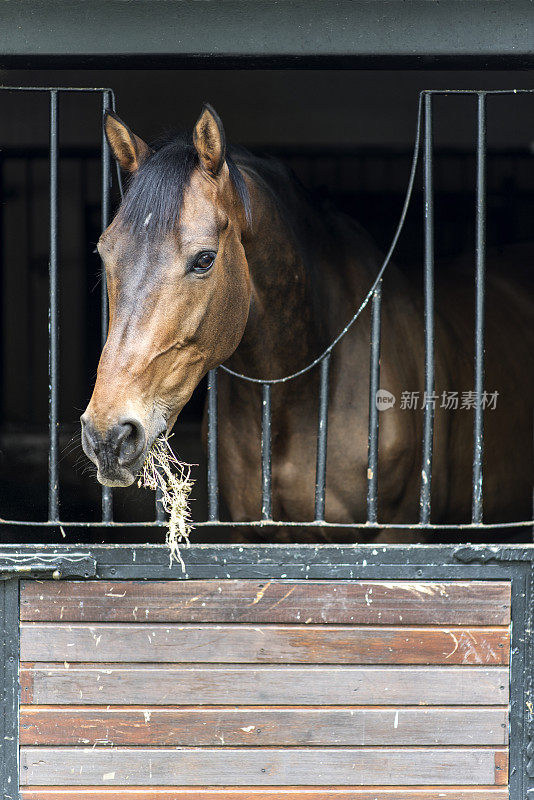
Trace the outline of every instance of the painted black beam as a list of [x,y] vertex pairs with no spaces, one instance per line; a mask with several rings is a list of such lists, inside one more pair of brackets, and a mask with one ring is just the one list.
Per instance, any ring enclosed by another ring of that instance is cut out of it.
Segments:
[[73,66],[142,64],[146,68],[185,63],[191,66],[209,66],[211,62],[249,66],[385,66],[396,64],[408,67],[426,65],[439,67],[500,64],[503,68],[534,65],[534,4],[529,0],[500,3],[493,0],[412,0],[408,3],[397,0],[253,0],[94,0],[89,4],[73,0],[34,0],[30,2],[1,2],[0,66]]

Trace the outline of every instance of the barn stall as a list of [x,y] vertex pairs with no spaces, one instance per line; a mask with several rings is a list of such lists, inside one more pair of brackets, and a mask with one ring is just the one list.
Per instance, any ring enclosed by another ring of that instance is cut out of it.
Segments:
[[[421,800],[528,797],[532,786],[532,587],[531,518],[516,515],[485,526],[482,518],[481,451],[474,458],[472,518],[448,528],[432,522],[430,481],[422,481],[421,514],[403,529],[428,544],[276,545],[227,544],[229,533],[239,536],[240,526],[230,521],[218,493],[217,376],[211,372],[206,388],[209,415],[207,461],[199,447],[200,392],[182,426],[181,448],[207,471],[195,509],[194,546],[184,551],[185,573],[162,544],[166,523],[159,504],[104,489],[100,499],[94,477],[75,476],[64,450],[73,407],[82,407],[107,321],[105,284],[94,289],[97,260],[86,246],[108,222],[120,188],[105,141],[92,144],[67,131],[92,125],[99,134],[102,108],[122,107],[121,94],[113,79],[120,64],[231,74],[229,69],[309,67],[386,70],[374,82],[392,85],[398,70],[424,66],[496,69],[478,92],[480,73],[465,74],[455,92],[435,86],[432,72],[416,75],[425,91],[411,109],[409,146],[377,148],[307,144],[280,142],[271,134],[270,150],[292,165],[307,185],[328,191],[372,229],[382,227],[386,205],[392,234],[405,232],[406,256],[424,261],[424,297],[432,318],[435,239],[445,255],[475,245],[477,320],[483,322],[485,244],[529,237],[532,173],[531,154],[518,144],[518,120],[528,120],[530,73],[506,73],[531,66],[531,8],[518,2],[514,15],[496,21],[479,3],[410,4],[401,26],[397,4],[384,3],[386,24],[368,4],[287,4],[287,19],[273,4],[259,4],[239,53],[235,54],[235,27],[244,4],[226,4],[208,19],[196,4],[170,4],[152,16],[144,3],[97,5],[82,23],[76,13],[44,2],[37,27],[13,13],[2,42],[3,82],[18,89],[4,92],[6,149],[2,151],[4,374],[2,582],[4,712],[2,746],[4,796],[30,800],[89,798],[313,798]],[[270,381],[263,384],[261,512],[253,523],[266,542],[283,528],[291,538],[333,524],[325,522],[328,358],[321,359],[314,521],[289,523],[271,518]],[[380,517],[378,455],[380,413],[370,403],[367,520],[345,526],[355,543],[386,527]],[[472,115],[464,149],[433,146],[440,129],[439,101],[456,102],[455,115]],[[379,388],[380,290],[372,292],[374,328],[370,349],[371,393]],[[501,122],[499,146],[486,147],[488,121],[498,101],[514,116],[515,132]],[[57,66],[107,69],[107,81],[88,80],[89,73],[67,87]],[[432,458],[432,414],[427,405],[423,459]],[[475,375],[483,376],[483,328],[478,324]],[[427,390],[432,391],[432,323],[427,328]],[[416,157],[423,162],[423,183],[414,193]],[[422,222],[409,216],[421,199],[427,208]],[[473,413],[477,441],[483,438],[483,414]],[[39,120],[48,142],[30,134]],[[438,194],[440,174],[449,180],[448,193]],[[442,12],[455,29],[444,37]],[[180,25],[182,40],[165,37]],[[325,25],[336,32],[332,40],[324,38]],[[43,423],[49,432],[43,459]]]

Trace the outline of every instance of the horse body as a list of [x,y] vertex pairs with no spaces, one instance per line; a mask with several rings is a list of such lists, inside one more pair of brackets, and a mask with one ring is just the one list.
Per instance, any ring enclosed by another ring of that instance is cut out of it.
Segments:
[[[253,219],[269,219],[269,230],[262,229],[262,241],[281,242],[274,252],[244,241],[253,287],[251,307],[243,339],[228,364],[233,369],[255,377],[278,378],[297,370],[312,359],[337,335],[367,293],[380,263],[380,254],[363,232],[346,218],[306,208],[306,227],[313,241],[308,242],[306,264],[288,236],[287,226],[270,194],[251,185]],[[331,357],[328,444],[327,519],[345,523],[365,519],[369,386],[369,313],[366,309],[351,332],[335,348]],[[318,405],[318,370],[272,388],[272,455],[273,517],[284,520],[312,520],[314,508],[315,458]],[[223,372],[219,376],[221,483],[233,519],[257,520],[261,504],[260,477],[261,393],[259,387],[235,379]],[[387,494],[405,500],[407,487],[415,464],[413,441],[417,434],[411,414],[394,409],[383,416],[381,435],[381,456],[390,466],[386,481],[391,485]],[[414,385],[419,373],[406,377],[406,362],[395,358],[395,348],[385,344],[382,361],[383,386]],[[384,321],[392,315],[392,327],[403,332],[403,342],[411,337],[420,352],[421,343],[406,320],[412,305],[408,291],[403,291],[403,313],[397,326],[398,308],[384,304]],[[395,273],[391,281],[402,287],[402,277]],[[306,198],[296,195],[292,202],[303,204]],[[401,425],[400,415],[410,418]]]
[[[364,232],[347,217],[316,205],[282,168],[247,155],[238,155],[234,166],[225,153],[222,126],[213,111],[206,109],[195,127],[196,162],[183,182],[180,215],[163,236],[150,235],[150,211],[140,232],[127,218],[128,202],[138,205],[135,220],[143,219],[148,203],[142,175],[157,177],[157,157],[115,117],[108,117],[108,138],[121,165],[139,174],[130,187],[125,207],[105,234],[111,317],[109,338],[101,360],[95,392],[84,418],[84,449],[98,465],[101,481],[117,485],[130,482],[157,433],[171,426],[203,373],[226,360],[231,368],[256,378],[273,379],[294,373],[316,357],[334,339],[369,291],[383,258]],[[487,294],[487,389],[499,392],[497,408],[485,414],[485,518],[503,521],[529,515],[532,472],[532,416],[532,304],[492,267]],[[421,298],[406,275],[390,263],[384,280],[380,385],[397,397],[395,406],[380,414],[379,465],[379,519],[389,523],[414,522],[418,519],[423,411],[401,408],[402,392],[423,392],[424,353]],[[366,520],[370,313],[367,307],[331,356],[326,499],[326,519],[341,524]],[[318,399],[317,369],[272,389],[272,460],[273,518],[283,520],[313,520]],[[260,434],[261,396],[260,387],[219,372],[219,480],[232,520],[258,520],[261,506]],[[436,393],[473,390],[473,281],[464,270],[451,265],[439,274],[436,319]],[[432,504],[434,521],[467,522],[471,506],[472,411],[442,409],[436,404]],[[312,529],[307,541],[353,539],[353,533]],[[280,530],[281,540],[296,540],[288,528]],[[528,249],[514,257],[529,263]]]
[[[228,363],[236,372],[278,379],[310,361],[339,333],[370,288],[384,257],[364,232],[346,216],[307,207],[306,226],[321,246],[303,264],[288,237],[286,224],[270,194],[251,184],[252,218],[269,220],[268,234],[262,227],[262,242],[276,242],[275,251],[244,241],[253,287],[251,308],[243,339]],[[532,362],[532,302],[500,274],[510,260],[519,267],[521,258],[528,264],[530,246],[489,255],[486,384],[488,391],[498,392],[497,406],[485,414],[485,516],[488,521],[506,521],[529,516],[529,484],[532,474],[532,450],[526,431],[531,430],[532,372],[523,368]],[[380,415],[379,490],[380,520],[393,524],[418,520],[421,468],[422,411],[399,407],[402,392],[424,394],[424,349],[421,292],[391,263],[384,284],[382,310],[381,385],[396,397],[396,405]],[[366,520],[370,315],[368,308],[331,354],[326,511],[327,521],[347,523]],[[272,460],[273,518],[281,520],[313,520],[314,510],[315,455],[318,406],[318,375],[307,375],[272,387]],[[259,387],[219,373],[221,484],[233,520],[258,520],[261,503],[260,475],[261,397]],[[436,320],[436,394],[473,391],[474,288],[472,264],[444,264],[438,282]],[[435,417],[432,506],[434,522],[464,522],[470,520],[473,437],[473,411],[442,409],[438,399]],[[298,533],[302,540],[341,540],[354,538],[341,530]],[[282,528],[280,539],[295,541],[295,531]],[[306,203],[306,197],[293,194],[293,202]],[[393,534],[394,539],[406,540],[406,533]],[[507,458],[512,446],[515,459]]]

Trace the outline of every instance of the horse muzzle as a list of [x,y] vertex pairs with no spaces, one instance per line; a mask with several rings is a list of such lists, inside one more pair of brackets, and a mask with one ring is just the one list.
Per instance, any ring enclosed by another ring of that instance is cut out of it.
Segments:
[[147,435],[143,424],[133,417],[120,417],[117,422],[103,431],[95,426],[90,414],[86,411],[80,418],[82,427],[82,446],[85,453],[88,457],[97,467],[97,479],[104,485],[112,487],[126,487],[133,483],[142,465],[147,443]]

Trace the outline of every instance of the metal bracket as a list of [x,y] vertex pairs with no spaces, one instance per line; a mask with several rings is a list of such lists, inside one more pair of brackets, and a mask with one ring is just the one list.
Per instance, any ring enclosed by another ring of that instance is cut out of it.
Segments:
[[454,559],[462,563],[467,564],[478,562],[482,564],[486,564],[492,562],[529,562],[534,563],[534,548],[519,548],[496,546],[485,546],[469,545],[471,546],[460,547],[455,550],[453,554]]
[[0,551],[0,580],[7,580],[15,578],[45,578],[57,580],[65,578],[85,578],[96,577],[96,560],[87,553],[70,553],[66,555],[62,555],[43,553],[35,553],[30,555],[12,554]]

